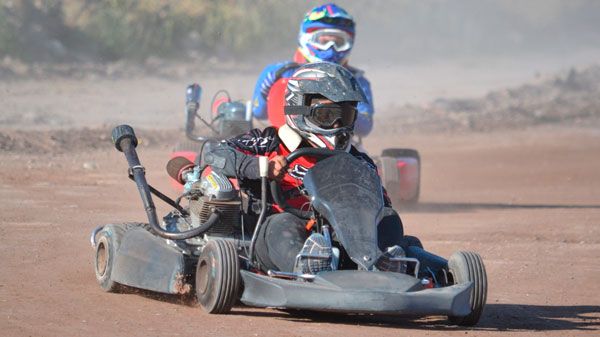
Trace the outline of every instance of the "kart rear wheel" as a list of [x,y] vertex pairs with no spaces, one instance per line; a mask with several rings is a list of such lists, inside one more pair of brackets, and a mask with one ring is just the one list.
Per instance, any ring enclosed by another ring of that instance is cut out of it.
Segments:
[[197,300],[203,311],[213,314],[224,314],[229,312],[237,299],[239,294],[241,276],[238,256],[235,248],[232,242],[221,239],[209,240],[203,249],[199,258],[196,270],[196,276],[195,285]]
[[466,316],[449,316],[448,318],[452,323],[463,326],[474,326],[479,320],[486,304],[487,290],[487,277],[485,267],[479,254],[468,251],[460,251],[452,254],[448,262],[448,270],[454,284],[473,282],[473,286],[470,293],[470,299],[471,313]]
[[[418,202],[420,195],[420,179],[421,163],[419,154],[417,150],[405,148],[389,148],[382,151],[380,162],[382,173],[382,182],[387,191],[390,198],[394,206],[411,205]],[[400,171],[399,173],[397,158],[410,158],[416,160],[416,186],[409,189],[415,192],[409,197],[406,196],[406,183],[402,180],[406,178]]]
[[96,240],[94,264],[96,278],[101,288],[107,292],[119,292],[120,285],[112,280],[112,269],[114,265],[114,260],[121,243],[121,239],[128,230],[135,226],[142,225],[137,223],[121,223],[119,224],[111,224],[105,225],[103,229],[96,234]]
[[404,157],[419,158],[419,155],[417,150],[404,148],[389,148],[383,150],[381,156],[384,157]]

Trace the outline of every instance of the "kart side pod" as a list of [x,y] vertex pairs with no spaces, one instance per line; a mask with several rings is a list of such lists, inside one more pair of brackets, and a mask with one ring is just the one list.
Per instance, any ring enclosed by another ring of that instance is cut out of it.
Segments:
[[165,241],[151,234],[145,229],[138,227],[127,231],[117,252],[112,273],[113,280],[121,284],[143,289],[165,293],[173,294],[190,292],[189,286],[184,285],[183,280],[185,273],[185,265],[183,255],[173,248],[167,245]]

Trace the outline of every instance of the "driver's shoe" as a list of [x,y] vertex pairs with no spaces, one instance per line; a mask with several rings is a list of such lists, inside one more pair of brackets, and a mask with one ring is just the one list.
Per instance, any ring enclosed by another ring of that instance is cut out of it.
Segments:
[[399,258],[406,257],[405,251],[401,247],[396,245],[388,248],[385,253],[381,255],[375,265],[376,269],[380,271],[384,271],[402,273],[406,273],[407,269],[407,263],[404,261],[393,261],[392,258]]
[[332,248],[326,238],[322,234],[314,233],[309,236],[299,254],[300,258],[297,258],[294,268],[294,273],[301,274],[316,274],[318,273],[332,270]]

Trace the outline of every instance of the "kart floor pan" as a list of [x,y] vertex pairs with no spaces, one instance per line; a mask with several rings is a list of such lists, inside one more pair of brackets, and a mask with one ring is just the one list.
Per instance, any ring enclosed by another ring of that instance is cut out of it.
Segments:
[[322,273],[312,281],[281,279],[261,275],[241,270],[244,286],[244,290],[241,301],[248,305],[262,307],[273,307],[354,313],[380,313],[404,315],[439,315],[464,316],[470,314],[470,306],[469,299],[472,282],[440,288],[423,289],[419,279],[403,274],[384,272],[350,271],[348,270]]

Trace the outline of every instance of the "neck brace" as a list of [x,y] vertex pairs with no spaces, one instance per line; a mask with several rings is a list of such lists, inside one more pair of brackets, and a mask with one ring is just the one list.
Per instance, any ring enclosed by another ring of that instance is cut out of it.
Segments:
[[278,130],[278,135],[279,137],[290,152],[292,152],[296,150],[302,141],[302,137],[298,133],[292,129],[286,124],[283,124]]

